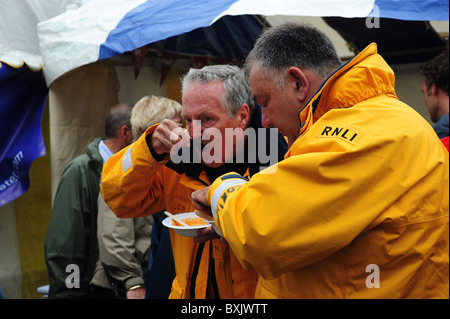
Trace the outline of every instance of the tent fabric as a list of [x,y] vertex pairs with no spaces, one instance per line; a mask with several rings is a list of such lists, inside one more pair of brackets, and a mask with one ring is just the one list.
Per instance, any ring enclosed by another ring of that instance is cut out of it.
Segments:
[[446,43],[436,31],[427,23],[423,21],[409,21],[386,18],[382,18],[377,22],[380,27],[366,28],[366,19],[361,18],[326,17],[322,19],[330,26],[339,33],[346,42],[352,44],[352,49],[358,53],[373,42],[377,43],[378,51],[389,64],[422,63],[441,53],[446,47]]
[[374,13],[379,9],[379,17],[386,18],[391,18],[403,20],[418,21],[430,20],[433,21],[449,21],[449,0],[426,0],[428,1],[420,0],[375,0]]
[[442,12],[448,12],[448,0],[402,1],[398,1],[401,9],[393,10],[388,0],[365,0],[356,2],[352,0],[306,0],[302,1],[288,0],[271,1],[267,0],[194,0],[190,1],[168,0],[131,0],[127,1],[113,0],[98,0],[88,2],[76,10],[72,10],[38,24],[39,42],[48,86],[61,75],[79,66],[139,48],[147,44],[191,31],[197,28],[209,26],[223,16],[253,14],[274,15],[327,16],[356,17],[366,17],[372,12],[398,19],[430,20],[434,19],[449,20]]
[[274,15],[288,15],[311,16],[330,16],[353,17],[366,17],[372,9],[374,4],[374,0],[361,0],[357,1],[345,0],[320,0],[322,1],[306,0],[299,1],[293,0],[237,0],[230,8],[218,15],[214,21],[225,15],[230,15],[253,14],[269,16]]
[[149,0],[128,12],[115,28],[109,33],[105,42],[100,45],[99,59],[107,58],[142,46],[168,37],[167,35],[176,35],[190,31],[196,28],[210,25],[214,17],[215,17],[236,1],[234,0],[222,0],[216,1],[204,0],[188,1],[168,0],[163,1],[157,0]]
[[222,17],[247,14],[276,15],[359,17],[365,17],[370,14],[384,18],[427,21],[429,20],[448,21],[449,9],[449,0],[364,0],[360,1],[346,0],[275,0],[193,0],[189,1],[171,0],[50,0],[42,1],[36,0],[20,1],[0,0],[0,60],[17,66],[24,62],[34,69],[44,67],[48,86],[61,75],[80,66],[108,57],[130,51],[151,43],[211,25]]
[[8,0],[0,0],[0,60],[12,66],[19,67],[24,63],[34,70],[38,70],[42,68],[42,61],[37,33],[37,23],[47,20],[64,12],[65,11],[83,4],[91,0],[48,0],[44,1],[38,0],[14,1]]
[[305,0],[301,2],[293,0],[265,1],[257,0],[194,0],[190,1],[170,0],[130,0],[126,1],[118,0],[97,0],[89,2],[75,10],[67,11],[51,19],[38,24],[39,43],[48,86],[61,75],[79,66],[139,48],[147,44],[191,31],[197,28],[209,26],[224,15],[259,14],[273,15],[278,14],[293,14],[319,16],[323,15],[360,16],[368,16],[375,0],[364,0],[356,3],[352,0],[322,0],[323,5],[317,6],[317,0]]
[[42,136],[41,125],[42,116],[45,106],[48,90],[41,71],[33,72],[26,64],[19,68],[15,68],[0,62],[0,115],[0,134],[1,138],[0,143],[0,207],[16,199],[28,190],[30,183],[28,173],[32,163],[35,159],[46,154],[46,150]]
[[111,107],[119,102],[118,98],[116,76],[112,63],[108,60],[103,60],[80,67],[66,74],[51,86],[49,92],[50,126],[50,139],[52,143],[52,150],[50,154],[51,168],[52,202],[63,171],[68,162],[85,151],[88,144],[96,137],[104,137],[104,129],[105,119]]
[[[141,4],[145,0],[92,0],[79,7],[72,10],[68,10],[63,13],[48,20],[41,22],[37,25],[37,33],[39,40],[39,45],[48,86],[58,77],[80,66],[99,60],[99,53],[100,45],[107,39],[108,35],[118,24],[123,17],[130,11]],[[131,21],[136,28],[139,25]]]
[[212,25],[208,27],[198,28],[189,32],[150,44],[149,47],[157,50],[174,52],[191,56],[204,56],[220,58],[237,59],[244,59],[252,49],[257,39],[263,31],[263,27],[259,21],[252,15],[243,15],[239,16],[226,16],[217,21]]

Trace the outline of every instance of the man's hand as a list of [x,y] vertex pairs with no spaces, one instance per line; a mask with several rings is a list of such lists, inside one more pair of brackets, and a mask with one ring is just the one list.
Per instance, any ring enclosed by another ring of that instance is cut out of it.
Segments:
[[206,198],[208,191],[210,187],[209,186],[197,191],[193,192],[191,196],[192,196],[192,200],[197,210],[198,210],[203,214],[207,215],[212,216],[210,204],[208,203]]
[[[190,145],[190,137],[188,133],[175,122],[168,119],[164,119],[158,126],[154,131],[152,135],[151,146],[152,150],[156,153],[161,155],[168,153],[172,155],[173,153],[177,152],[179,148]],[[173,148],[177,144],[178,147]]]
[[195,242],[199,242],[199,243],[208,241],[214,239],[221,238],[216,232],[213,227],[211,225],[203,229],[198,230],[197,235],[194,239]]
[[127,299],[145,299],[145,289],[144,287],[140,287],[135,289],[127,291]]
[[[208,191],[210,187],[209,186],[197,191],[192,192],[192,199],[195,206],[199,212],[201,213],[197,215],[203,215],[212,216],[211,212],[211,208],[208,203],[206,198]],[[207,228],[202,229],[198,231],[197,236],[193,238],[195,242],[205,242],[213,239],[220,238],[226,243],[225,239],[218,235],[212,226],[208,226]],[[206,219],[212,219],[211,217]]]

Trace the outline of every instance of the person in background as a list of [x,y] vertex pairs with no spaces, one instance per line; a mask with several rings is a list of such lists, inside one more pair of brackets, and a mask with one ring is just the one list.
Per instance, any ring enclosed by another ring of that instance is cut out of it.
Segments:
[[130,121],[132,106],[124,104],[119,104],[112,107],[105,120],[105,138],[95,138],[88,146],[85,153],[72,160],[64,170],[56,192],[44,245],[45,255],[49,280],[49,298],[94,298],[90,285],[98,255],[97,228],[97,200],[100,189],[100,178],[104,161],[102,156],[106,153],[115,153],[131,143],[133,139]]
[[[286,150],[286,141],[274,130],[261,128],[259,107],[255,107],[247,80],[239,67],[228,65],[217,65],[190,70],[182,79],[182,113],[186,124],[187,132],[169,119],[151,127],[132,145],[110,158],[104,167],[102,175],[101,192],[106,202],[118,217],[136,217],[148,215],[165,209],[173,214],[177,214],[194,211],[191,195],[193,191],[204,188],[217,177],[225,172],[236,171],[245,176],[256,176],[261,167],[272,163],[266,158],[252,158],[264,145],[248,139],[241,139],[241,143],[226,143],[225,129],[248,130],[256,134],[256,140],[270,142],[269,158],[274,159],[275,163],[282,159]],[[253,270],[244,270],[229,247],[210,226],[198,234],[195,239],[180,236],[170,229],[170,234],[177,278],[173,281],[170,299],[238,298],[253,298],[257,277]],[[214,132],[214,148],[208,132]],[[193,158],[206,152],[210,157],[199,156],[198,161]],[[242,161],[237,161],[238,155],[242,155]],[[176,156],[181,154],[181,159]]]
[[434,130],[449,151],[449,59],[448,50],[447,50],[429,61],[423,66],[421,72],[423,76],[422,87],[421,89],[424,95],[425,104],[433,123],[435,123]]
[[288,138],[290,149],[275,171],[261,172],[248,181],[235,172],[222,175],[209,187],[192,193],[193,201],[203,214],[212,213],[217,227],[245,269],[255,269],[259,275],[255,298],[418,298],[449,298],[449,156],[430,125],[415,111],[396,97],[394,73],[378,53],[374,42],[343,66],[332,42],[323,32],[307,24],[285,23],[267,30],[258,40],[247,58],[245,67],[255,102],[262,106],[262,122],[265,127],[277,127]]
[[[148,253],[150,246],[153,220],[153,216],[121,219],[116,216],[106,204],[100,194],[98,200],[98,229],[97,233],[99,248],[99,257],[92,281],[97,290],[109,291],[108,298],[131,299],[144,299],[147,269]],[[149,127],[166,119],[170,119],[176,123],[182,125],[181,111],[182,107],[178,102],[164,97],[152,96],[145,96],[138,101],[133,108],[130,121],[135,142]],[[170,264],[165,264],[166,275],[174,272]],[[169,245],[163,252],[171,255],[171,250]],[[158,274],[164,278],[164,273]]]

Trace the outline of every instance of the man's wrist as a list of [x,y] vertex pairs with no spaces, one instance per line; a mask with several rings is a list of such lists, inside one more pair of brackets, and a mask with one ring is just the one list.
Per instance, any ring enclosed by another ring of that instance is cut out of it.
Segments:
[[127,290],[130,291],[135,290],[139,288],[144,288],[144,286],[142,285],[135,285],[131,287]]
[[152,138],[152,134],[154,133],[151,133],[146,136],[146,142],[149,150],[154,159],[158,162],[162,161],[164,159],[167,154],[163,153],[164,154],[158,154],[153,148],[151,144]]
[[223,207],[228,196],[222,196],[225,191],[232,192],[241,188],[241,186],[247,182],[247,180],[238,174],[234,172],[229,173],[225,174],[220,177],[216,179],[210,187],[206,195],[206,201],[210,204],[212,215],[213,213],[214,218],[217,218],[217,207]]

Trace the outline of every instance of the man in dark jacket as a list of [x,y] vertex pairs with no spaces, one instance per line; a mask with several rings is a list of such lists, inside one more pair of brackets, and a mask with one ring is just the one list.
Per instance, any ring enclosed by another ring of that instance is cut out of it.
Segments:
[[105,128],[106,138],[96,138],[89,144],[85,153],[72,160],[64,170],[54,199],[51,216],[45,240],[45,255],[50,283],[49,292],[49,298],[90,298],[94,296],[89,286],[98,256],[97,227],[97,202],[100,185],[100,178],[104,161],[101,153],[115,153],[124,147],[130,144],[133,138],[130,121],[132,106],[119,104],[112,107],[105,121]]
[[449,58],[448,51],[446,51],[427,62],[422,68],[423,81],[422,82],[422,91],[424,94],[425,105],[430,115],[432,122],[435,123],[434,128],[437,134],[448,150],[449,148]]

